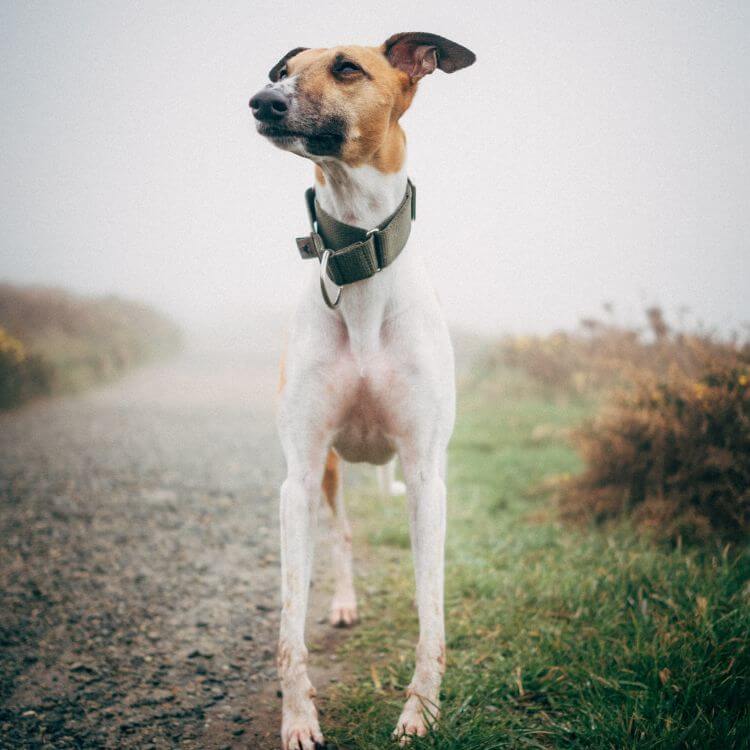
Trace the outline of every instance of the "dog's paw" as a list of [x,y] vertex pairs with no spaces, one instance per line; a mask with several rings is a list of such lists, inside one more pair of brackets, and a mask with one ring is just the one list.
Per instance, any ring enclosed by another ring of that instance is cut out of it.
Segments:
[[284,715],[282,725],[282,750],[320,750],[326,746],[313,708],[312,715],[306,713],[295,716]]
[[333,599],[329,613],[329,621],[332,626],[341,628],[346,627],[350,627],[358,622],[357,606],[355,602],[344,602]]
[[417,736],[421,737],[427,734],[433,722],[437,719],[438,711],[436,706],[427,707],[417,695],[411,695],[405,705],[393,734],[394,739],[398,740],[401,746],[408,745],[412,737]]

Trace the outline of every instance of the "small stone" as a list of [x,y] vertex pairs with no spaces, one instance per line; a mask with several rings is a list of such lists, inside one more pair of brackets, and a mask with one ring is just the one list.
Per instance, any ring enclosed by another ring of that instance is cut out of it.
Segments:
[[70,666],[70,672],[81,673],[95,674],[96,672],[94,669],[80,662],[76,662]]
[[195,649],[189,653],[188,652],[187,658],[190,659],[198,658],[200,657],[208,659],[212,659],[214,655],[212,652],[205,650]]

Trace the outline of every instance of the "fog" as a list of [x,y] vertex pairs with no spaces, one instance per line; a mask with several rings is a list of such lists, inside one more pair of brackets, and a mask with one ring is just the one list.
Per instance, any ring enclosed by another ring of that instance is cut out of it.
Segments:
[[310,163],[275,149],[256,134],[246,101],[265,82],[268,69],[290,48],[348,43],[378,44],[397,31],[424,30],[450,37],[477,52],[477,65],[449,76],[439,72],[425,79],[404,123],[409,145],[409,171],[420,197],[413,239],[430,253],[430,272],[452,323],[481,332],[541,331],[570,326],[608,301],[629,321],[645,304],[661,304],[672,315],[685,306],[705,325],[727,330],[749,320],[750,238],[750,6],[746,3],[447,3],[333,3],[181,2],[3,3],[0,9],[0,165],[0,277],[18,282],[54,284],[85,293],[115,292],[151,302],[192,328],[216,329],[242,321],[250,328],[289,310],[310,267],[299,259],[293,239],[308,227],[302,193],[313,177]]

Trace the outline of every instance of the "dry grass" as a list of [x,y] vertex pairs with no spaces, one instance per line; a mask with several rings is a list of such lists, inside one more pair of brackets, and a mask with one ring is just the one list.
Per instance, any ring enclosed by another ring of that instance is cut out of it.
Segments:
[[504,364],[521,370],[536,382],[557,392],[583,395],[636,381],[646,373],[663,378],[676,369],[689,377],[698,378],[717,361],[750,361],[750,344],[736,339],[722,340],[707,332],[689,332],[669,326],[660,308],[652,307],[645,311],[646,324],[639,328],[629,328],[616,322],[611,315],[606,321],[590,317],[582,320],[579,329],[571,333],[557,332],[549,336],[509,337],[502,341],[494,357]]

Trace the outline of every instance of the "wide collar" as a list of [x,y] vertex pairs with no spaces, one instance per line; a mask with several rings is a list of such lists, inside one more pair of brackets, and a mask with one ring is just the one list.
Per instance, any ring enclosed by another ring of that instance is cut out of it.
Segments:
[[408,178],[404,197],[395,212],[377,227],[367,230],[340,222],[321,208],[315,196],[314,188],[309,188],[305,194],[312,230],[312,234],[296,239],[299,252],[303,259],[317,258],[322,261],[325,252],[329,251],[327,258],[327,274],[335,284],[342,286],[369,278],[395,261],[405,246],[410,234],[411,224],[415,217],[415,205],[416,189]]

